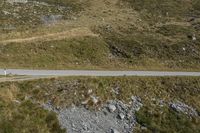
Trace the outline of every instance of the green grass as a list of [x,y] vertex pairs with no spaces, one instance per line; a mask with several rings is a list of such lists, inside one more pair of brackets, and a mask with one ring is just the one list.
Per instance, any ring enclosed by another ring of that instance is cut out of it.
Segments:
[[161,0],[163,1],[157,0],[139,0],[141,1],[135,0],[121,0],[124,1],[129,2],[132,7],[136,10],[140,11],[142,14],[146,15],[146,18],[158,21],[160,16],[165,17],[173,17],[178,19],[182,19],[182,17],[184,17],[191,12],[193,8],[193,4],[195,6],[197,2],[196,1],[198,0],[181,1],[183,0]]
[[199,41],[194,42],[187,38],[188,35],[191,35],[191,31],[190,28],[180,26],[164,26],[159,28],[157,32],[151,33],[153,32],[142,32],[138,31],[136,34],[134,30],[132,33],[126,33],[123,35],[113,33],[109,34],[101,33],[105,38],[105,40],[109,46],[110,52],[117,58],[126,60],[127,64],[132,65],[136,64],[139,66],[151,66],[155,65],[160,66],[160,68],[176,69],[182,70],[185,69],[197,69],[198,64],[200,64],[199,53],[200,48]]
[[[132,95],[141,97],[144,103],[148,103],[152,101],[148,100],[153,98],[167,100],[165,101],[170,101],[179,100],[200,110],[200,104],[198,100],[199,96],[199,89],[200,81],[198,77],[160,77],[119,77],[97,78],[93,77],[89,78],[85,77],[73,77],[69,78],[59,78],[48,80],[49,79],[44,79],[33,81],[26,81],[22,83],[15,83],[15,85],[20,89],[22,94],[19,99],[23,99],[25,94],[31,95],[35,99],[41,101],[47,101],[55,98],[55,105],[68,106],[73,103],[78,105],[87,98],[87,93],[89,89],[92,89],[95,95],[100,97],[101,101],[104,102],[110,99],[118,99],[127,102],[129,101]],[[120,95],[113,94],[112,89],[119,87]],[[9,86],[8,82],[6,86]],[[80,97],[81,94],[84,97]],[[73,94],[77,93],[77,95]],[[66,98],[68,99],[66,102]]]
[[193,5],[194,10],[199,13],[200,13],[200,1],[198,0],[194,0]]
[[136,115],[138,123],[148,128],[145,130],[135,130],[138,132],[161,132],[172,132],[191,133],[191,132],[196,133],[200,132],[200,126],[199,128],[200,123],[200,119],[198,118],[190,118],[187,116],[183,114],[175,112],[175,111],[167,107],[159,107],[151,106],[146,105],[146,106],[141,108],[141,110],[136,113]]
[[[106,39],[103,39],[95,37],[85,37],[73,39],[69,39],[57,41],[38,42],[28,43],[11,43],[6,45],[2,45],[0,48],[2,51],[0,54],[0,66],[3,68],[20,68],[43,69],[119,69],[123,70],[127,69],[144,70],[182,70],[195,71],[200,69],[200,57],[199,55],[200,51],[199,42],[194,42],[190,40],[186,37],[182,40],[175,42],[165,39],[157,38],[155,35],[149,34],[138,33],[134,35],[120,36],[113,33],[112,35],[108,34]],[[166,32],[161,34],[167,34]]]
[[105,58],[108,54],[108,50],[105,45],[106,45],[103,41],[97,38],[91,37],[85,37],[87,38],[83,38],[66,40],[46,42],[29,43],[19,44],[15,43],[4,46],[3,45],[4,52],[0,54],[0,59],[1,61],[0,66],[18,68],[34,68],[53,69],[57,69],[76,68],[82,66],[83,68],[99,66],[103,65],[109,61]]
[[165,36],[177,36],[181,35],[186,37],[187,36],[193,34],[191,33],[195,33],[195,31],[192,27],[188,26],[174,25],[163,25],[165,26],[158,27],[158,28],[157,32]]
[[9,88],[5,88],[1,86],[0,103],[0,132],[3,133],[11,133],[22,132],[29,133],[27,132],[44,133],[63,133],[66,131],[63,129],[61,129],[56,116],[55,113],[44,110],[40,105],[32,103],[32,101],[24,99],[20,99],[19,103],[16,101],[17,97],[17,95],[20,95],[20,92],[18,92],[17,88],[16,88],[10,84],[11,85]]

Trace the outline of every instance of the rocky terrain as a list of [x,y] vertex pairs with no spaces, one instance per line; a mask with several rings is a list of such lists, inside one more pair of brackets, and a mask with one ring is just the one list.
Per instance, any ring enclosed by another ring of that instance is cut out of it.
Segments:
[[[53,107],[50,101],[49,103],[48,103],[44,105],[44,108],[54,112],[57,114],[60,125],[64,128],[67,129],[67,132],[74,133],[128,133],[132,133],[136,127],[137,123],[138,125],[136,114],[134,113],[138,112],[143,105],[141,99],[137,97],[133,96],[132,97],[132,101],[127,104],[126,104],[121,101],[109,101],[104,105],[97,110],[95,111],[91,111],[86,108],[83,106],[78,107],[74,105],[71,106],[73,107],[65,108],[61,108]],[[165,107],[163,106],[168,107],[179,113],[183,113],[192,118],[193,117],[200,117],[200,114],[193,108],[181,102],[167,103],[165,101],[161,100],[156,100],[160,104],[157,106]],[[148,128],[144,125],[142,125],[141,130],[145,131]]]
[[44,106],[46,108],[50,110],[52,110],[58,114],[58,118],[61,125],[63,127],[67,129],[67,132],[74,133],[81,133],[85,132],[92,133],[103,133],[101,132],[110,133],[132,133],[135,125],[136,124],[135,111],[138,111],[142,105],[138,99],[139,98],[133,97],[131,105],[127,105],[120,101],[107,101],[109,102],[98,110],[100,111],[90,111],[83,107],[79,107],[73,106],[69,108],[63,109],[57,109],[52,108],[50,103]]
[[[80,69],[111,70],[143,70],[200,71],[200,0],[0,0],[0,68],[48,69]],[[55,77],[42,79],[30,77],[17,77],[10,75],[0,80],[0,133],[95,133],[177,133],[200,133],[200,77],[194,77],[87,77]]]
[[66,78],[39,79],[35,79],[34,81],[5,82],[1,82],[0,91],[0,132],[33,132],[68,133],[91,133],[95,132],[116,133],[130,133],[134,132],[138,133],[143,132],[191,132],[198,133],[200,130],[200,121],[199,88],[199,77],[175,77],[171,78],[167,77],[151,77],[147,78],[143,77],[117,77],[113,78],[77,77]]

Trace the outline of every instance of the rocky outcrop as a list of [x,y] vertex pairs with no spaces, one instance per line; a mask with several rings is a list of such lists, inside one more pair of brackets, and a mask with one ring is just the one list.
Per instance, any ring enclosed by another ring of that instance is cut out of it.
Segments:
[[178,112],[184,113],[184,114],[195,117],[196,116],[198,116],[198,112],[196,111],[197,110],[187,105],[186,104],[179,101],[175,102],[170,103],[170,107],[174,110]]

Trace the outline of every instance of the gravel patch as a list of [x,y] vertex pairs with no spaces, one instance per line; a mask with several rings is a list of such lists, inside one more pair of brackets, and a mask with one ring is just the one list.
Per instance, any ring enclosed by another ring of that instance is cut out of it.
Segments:
[[109,101],[98,111],[92,111],[87,109],[82,106],[79,107],[75,106],[69,108],[61,109],[56,108],[52,108],[50,104],[46,104],[44,107],[47,109],[52,110],[57,113],[60,124],[63,128],[66,128],[68,133],[132,133],[134,127],[136,123],[135,112],[139,110],[139,108],[143,106],[142,105],[141,101],[136,97],[132,97],[133,99],[132,103],[128,105],[129,104],[125,104],[121,101]]
[[51,15],[47,16],[42,16],[41,19],[42,22],[47,25],[50,24],[56,23],[61,20],[62,20],[62,17],[64,16],[60,15]]

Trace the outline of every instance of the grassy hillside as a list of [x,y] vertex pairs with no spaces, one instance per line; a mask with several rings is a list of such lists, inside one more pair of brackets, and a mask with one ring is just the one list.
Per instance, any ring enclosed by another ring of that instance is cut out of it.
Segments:
[[18,97],[23,94],[19,91],[19,88],[14,85],[15,84],[10,83],[5,86],[1,83],[1,88],[0,93],[1,91],[0,98],[0,132],[3,133],[7,133],[24,132],[29,133],[27,132],[32,132],[41,133],[39,132],[46,133],[64,133],[65,131],[66,130],[60,128],[56,115],[52,112],[49,112],[41,107],[41,105],[36,104],[29,100],[25,99],[18,99]]
[[[81,1],[69,0],[39,0],[35,1],[29,0],[29,3],[15,3],[11,4],[5,1],[0,1],[0,29],[1,33],[0,40],[0,50],[2,51],[0,57],[1,67],[20,68],[61,69],[106,69],[129,69],[152,70],[187,70],[191,71],[200,70],[200,31],[200,9],[199,11],[200,4],[198,0],[189,0],[185,1],[177,0],[166,0],[162,1],[158,0],[113,0],[109,1],[99,0],[85,0]],[[22,39],[28,39],[50,34],[56,34],[68,31],[75,28],[86,28],[95,34],[97,34],[96,38],[90,37],[70,37],[71,35],[67,35],[68,39],[60,39],[58,35],[52,40],[41,39],[40,41],[24,42],[23,43],[18,40]],[[50,48],[52,44],[56,45],[57,49]],[[72,46],[78,42],[81,44]],[[35,51],[31,51],[34,47]],[[195,36],[196,40],[192,39]],[[43,48],[41,51],[41,44]]]
[[26,68],[38,68],[55,69],[76,68],[80,68],[80,64],[84,69],[100,66],[105,64],[108,63],[108,59],[105,57],[108,55],[108,51],[109,51],[106,47],[104,42],[101,40],[97,38],[91,37],[87,37],[85,38],[74,39],[46,42],[39,42],[35,43],[35,42],[25,44],[15,43],[11,45],[8,45],[4,46],[4,50],[1,54],[0,59],[1,61],[0,66],[9,67],[15,68],[16,66]]
[[[179,131],[184,132],[199,132],[200,122],[199,116],[193,117],[187,115],[183,113],[177,112],[172,109],[168,106],[168,103],[176,101],[181,101],[194,108],[199,112],[200,108],[199,95],[200,91],[199,87],[200,85],[200,81],[198,77],[175,77],[171,78],[165,77],[160,78],[158,77],[151,78],[139,77],[98,78],[92,77],[88,78],[84,77],[76,77],[72,78],[62,78],[44,79],[32,81],[17,82],[13,83],[12,82],[2,83],[1,82],[0,91],[0,131],[6,132],[27,132],[31,131],[38,132],[64,132],[59,126],[55,114],[49,113],[42,108],[41,107],[42,104],[51,101],[54,106],[60,108],[65,107],[69,107],[74,104],[78,106],[82,104],[82,102],[89,98],[88,91],[92,89],[92,96],[98,97],[99,101],[95,106],[90,100],[86,106],[89,109],[95,110],[104,103],[109,100],[121,100],[128,104],[131,100],[131,96],[136,96],[141,98],[143,106],[136,114],[136,118],[138,123],[137,128],[135,128],[135,132],[175,132]],[[118,90],[118,94],[114,92]]]

